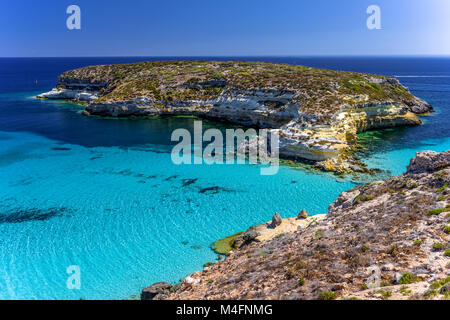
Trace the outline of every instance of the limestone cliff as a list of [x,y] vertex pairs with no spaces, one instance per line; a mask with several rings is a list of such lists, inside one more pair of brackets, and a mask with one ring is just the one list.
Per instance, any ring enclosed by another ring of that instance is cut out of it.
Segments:
[[425,151],[418,154],[411,162],[406,173],[399,176],[357,187],[341,194],[335,202],[330,205],[327,217],[314,221],[306,219],[304,210],[300,213],[298,219],[291,218],[281,222],[277,216],[271,223],[251,228],[237,240],[239,249],[230,252],[225,260],[209,265],[202,271],[190,275],[179,288],[172,288],[165,298],[174,299],[446,299],[450,297],[450,151],[439,153]]
[[287,158],[314,160],[319,168],[340,172],[364,169],[352,160],[351,151],[356,141],[356,134],[368,130],[421,124],[421,120],[416,115],[432,111],[432,107],[427,103],[415,97],[394,78],[376,75],[311,68],[307,67],[270,63],[234,61],[223,62],[201,61],[165,61],[115,65],[92,66],[65,72],[59,78],[59,85],[50,92],[40,94],[38,98],[61,99],[71,99],[88,103],[85,114],[115,117],[166,115],[190,115],[242,125],[278,130],[280,134],[280,156]]

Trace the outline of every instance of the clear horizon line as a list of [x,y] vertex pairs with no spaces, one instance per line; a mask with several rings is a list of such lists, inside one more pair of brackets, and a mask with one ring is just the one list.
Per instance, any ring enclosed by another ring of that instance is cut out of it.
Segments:
[[235,58],[233,57],[240,58],[278,57],[289,58],[311,58],[315,57],[319,58],[321,57],[325,58],[342,57],[408,57],[450,57],[450,54],[382,54],[378,55],[358,54],[334,54],[336,55],[328,54],[318,54],[316,55],[312,54],[310,55],[147,55],[93,55],[91,56],[87,55],[73,56],[0,56],[1,59],[10,58],[8,59],[16,58],[20,59],[21,58]]

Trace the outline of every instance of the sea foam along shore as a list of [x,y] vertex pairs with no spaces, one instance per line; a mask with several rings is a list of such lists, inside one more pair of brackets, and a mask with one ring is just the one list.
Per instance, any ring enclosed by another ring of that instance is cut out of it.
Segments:
[[37,98],[56,99],[70,99],[87,104],[83,114],[113,117],[128,117],[162,115],[190,115],[247,126],[272,129],[280,133],[280,158],[312,161],[320,169],[337,173],[354,172],[368,172],[364,164],[353,157],[353,152],[357,146],[357,133],[379,129],[422,124],[418,115],[434,110],[429,104],[414,96],[395,78],[370,74],[339,71],[272,63],[235,61],[222,62],[208,61],[159,61],[117,65],[92,66],[68,71],[60,75],[57,87],[49,92],[40,94]]
[[[181,285],[174,286],[162,283],[145,288],[140,298],[147,299],[358,299],[450,299],[450,151],[439,153],[424,150],[411,160],[406,173],[396,177],[359,186],[340,194],[337,200],[330,205],[326,218],[322,216],[314,221],[302,212],[298,218],[282,219],[276,214],[271,222],[253,227],[233,240],[233,248],[224,260],[206,266],[203,271],[196,272],[188,276]],[[293,219],[298,220],[296,228],[285,227],[293,224]]]

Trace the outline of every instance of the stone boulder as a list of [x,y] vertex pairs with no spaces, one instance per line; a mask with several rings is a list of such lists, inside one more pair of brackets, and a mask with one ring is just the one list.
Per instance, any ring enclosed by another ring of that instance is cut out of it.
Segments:
[[297,217],[297,219],[304,219],[308,218],[308,212],[304,209],[302,209],[299,213]]
[[349,190],[351,191],[345,191],[341,193],[338,197],[336,201],[331,204],[328,209],[328,215],[333,215],[339,212],[343,209],[350,209],[356,202],[355,200],[357,199],[361,192],[358,187],[354,187],[356,188]]
[[446,167],[450,166],[450,151],[439,153],[432,151],[423,151],[417,153],[415,157],[410,160],[410,164],[407,168],[407,173],[419,174],[422,173],[429,173],[437,171]]
[[186,288],[191,288],[199,284],[200,282],[200,280],[198,279],[196,279],[191,276],[187,276],[184,280],[183,282],[183,286]]
[[256,240],[256,238],[261,234],[255,229],[258,227],[254,226],[248,229],[248,230],[237,237],[234,242],[233,245],[234,248],[242,248],[242,247],[251,243]]
[[278,212],[276,212],[273,217],[271,222],[268,227],[271,228],[275,228],[280,225],[281,225],[282,221],[282,219]]
[[172,285],[168,283],[164,282],[158,282],[142,290],[141,295],[141,300],[163,300],[167,298],[172,288]]
[[245,243],[249,243],[255,240],[255,238],[259,236],[260,234],[255,230],[251,229],[247,231],[242,235],[242,237]]

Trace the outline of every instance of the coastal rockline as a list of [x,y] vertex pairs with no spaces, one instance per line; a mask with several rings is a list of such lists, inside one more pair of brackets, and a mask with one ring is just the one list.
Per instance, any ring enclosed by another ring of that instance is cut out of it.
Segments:
[[[352,157],[357,141],[357,134],[364,131],[422,124],[418,115],[434,110],[429,104],[414,96],[395,78],[377,75],[321,69],[283,64],[235,61],[222,62],[204,61],[165,61],[115,65],[92,66],[65,72],[59,78],[59,84],[52,91],[38,95],[39,98],[56,99],[69,99],[87,104],[83,114],[110,117],[136,117],[164,115],[189,115],[246,126],[265,128],[278,131],[280,138],[280,157],[312,161],[321,169],[338,172],[367,171],[363,165]],[[250,146],[258,141],[250,141]]]
[[143,290],[141,299],[324,299],[450,299],[450,151],[439,153],[424,150],[411,160],[406,172],[402,175],[356,187],[340,194],[336,201],[329,206],[328,215],[309,216],[304,209],[295,218],[282,219],[277,212],[272,220],[216,242],[214,248],[227,255],[224,260],[206,264],[203,270],[191,274],[180,284],[157,283]]

